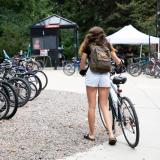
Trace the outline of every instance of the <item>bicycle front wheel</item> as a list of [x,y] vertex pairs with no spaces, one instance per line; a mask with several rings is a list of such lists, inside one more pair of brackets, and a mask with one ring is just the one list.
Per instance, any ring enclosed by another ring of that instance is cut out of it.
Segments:
[[18,97],[16,93],[16,92],[11,84],[5,81],[1,81],[2,85],[2,88],[1,88],[5,93],[8,98],[10,107],[8,112],[6,116],[5,115],[5,119],[9,119],[11,118],[16,114],[18,106]]
[[41,70],[37,70],[32,72],[37,76],[39,76],[37,77],[41,80],[42,86],[42,90],[44,90],[48,84],[48,78],[46,74],[42,71]]
[[24,79],[17,77],[16,77],[9,79],[9,80],[8,82],[12,85],[15,90],[18,97],[18,107],[21,107],[25,105],[29,100],[31,93],[31,88],[28,82]]
[[75,72],[75,68],[74,64],[70,63],[66,64],[63,68],[63,72],[67,75],[70,76],[74,74]]
[[123,133],[124,136],[126,140],[129,145],[129,146],[133,148],[137,146],[139,142],[139,138],[140,134],[139,129],[139,124],[137,115],[134,107],[132,103],[129,98],[125,97],[122,97],[121,102],[122,102],[121,105],[121,109],[120,107],[121,113],[121,126]]
[[32,82],[29,81],[29,84],[31,88],[31,92],[30,96],[29,101],[32,101],[36,96],[38,91],[36,85]]
[[127,68],[128,73],[133,76],[135,77],[139,76],[142,72],[142,69],[140,65],[138,64],[130,64]]
[[0,120],[4,118],[5,118],[5,117],[9,111],[10,105],[9,107],[9,102],[8,98],[5,93],[0,90]]

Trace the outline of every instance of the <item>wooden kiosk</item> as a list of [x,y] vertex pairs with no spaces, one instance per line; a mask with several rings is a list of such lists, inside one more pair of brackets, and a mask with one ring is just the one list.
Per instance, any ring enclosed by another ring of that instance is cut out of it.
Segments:
[[60,41],[60,30],[63,29],[73,29],[74,45],[74,51],[73,51],[76,55],[77,51],[78,33],[78,28],[77,24],[71,21],[59,16],[55,14],[45,19],[44,19],[33,25],[32,25],[30,34],[31,40],[31,50],[32,56],[37,57],[41,57],[48,58],[50,62],[50,66],[52,67],[53,66],[56,70],[59,63],[58,62],[58,55],[60,51],[59,47]]

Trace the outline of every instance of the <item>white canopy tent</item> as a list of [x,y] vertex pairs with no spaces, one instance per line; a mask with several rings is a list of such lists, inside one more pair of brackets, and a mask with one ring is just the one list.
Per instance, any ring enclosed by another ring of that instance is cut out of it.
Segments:
[[[159,38],[147,35],[139,31],[131,25],[127,25],[129,26],[126,26],[121,29],[113,34],[109,36],[107,36],[108,41],[113,44],[134,44],[132,45],[137,44],[138,46],[138,44],[142,46],[144,44],[148,45],[149,43],[152,44],[158,44],[158,54],[159,52]],[[141,54],[140,55],[141,57]]]

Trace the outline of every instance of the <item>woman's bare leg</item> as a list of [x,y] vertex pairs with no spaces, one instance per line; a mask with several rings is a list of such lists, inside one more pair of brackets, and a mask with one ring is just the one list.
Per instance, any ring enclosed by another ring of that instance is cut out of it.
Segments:
[[115,137],[114,136],[112,129],[112,123],[109,110],[108,99],[109,92],[110,88],[100,87],[99,89],[98,87],[99,101],[100,105],[103,115],[105,122],[106,126],[107,125],[109,133],[109,137],[111,138]]
[[95,134],[95,115],[96,105],[96,101],[97,87],[87,87],[89,86],[86,87],[88,102],[88,118],[89,130],[89,134],[90,138],[94,138]]

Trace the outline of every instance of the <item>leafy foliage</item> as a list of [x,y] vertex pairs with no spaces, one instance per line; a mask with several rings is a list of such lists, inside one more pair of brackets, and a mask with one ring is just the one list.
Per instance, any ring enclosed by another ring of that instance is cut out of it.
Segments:
[[7,52],[13,54],[17,52],[22,49],[26,49],[29,43],[30,38],[29,36],[30,30],[30,26],[37,21],[42,18],[48,15],[49,14],[51,14],[50,10],[51,10],[49,6],[48,5],[48,1],[40,0],[30,0],[26,1],[18,0],[11,0],[13,1],[7,0],[0,0],[0,50],[1,52],[4,48]]
[[[88,29],[95,25],[103,27],[107,35],[111,34],[118,30],[126,25],[131,24],[141,31],[148,33],[155,36],[156,30],[156,0],[119,0],[100,0],[102,1],[90,0],[87,1],[83,0],[69,0],[71,1],[63,0],[26,0],[28,1],[20,0],[0,0],[0,53],[2,53],[2,50],[5,49],[12,54],[13,54],[21,49],[26,49],[29,43],[30,39],[29,32],[30,34],[30,26],[35,23],[39,20],[53,14],[54,13],[60,15],[77,23],[79,27],[80,37],[80,43],[88,30]],[[66,52],[70,58],[73,44],[72,46],[71,43],[72,36],[70,33],[64,32],[63,41],[66,46]]]

